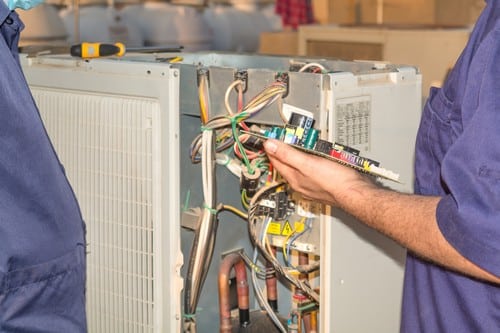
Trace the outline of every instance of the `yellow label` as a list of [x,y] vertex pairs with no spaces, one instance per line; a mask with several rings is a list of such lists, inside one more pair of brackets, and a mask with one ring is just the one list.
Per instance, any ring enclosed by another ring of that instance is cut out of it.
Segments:
[[304,223],[300,222],[295,222],[294,224],[294,228],[297,233],[303,232],[305,226]]
[[289,222],[290,221],[286,221],[283,227],[282,233],[281,234],[282,236],[286,236],[290,235],[293,231],[293,230]]
[[269,234],[277,235],[281,235],[281,224],[277,222],[271,222],[268,227],[267,232]]

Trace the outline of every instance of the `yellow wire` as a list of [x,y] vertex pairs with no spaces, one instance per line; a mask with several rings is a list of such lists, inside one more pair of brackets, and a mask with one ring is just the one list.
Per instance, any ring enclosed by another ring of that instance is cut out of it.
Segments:
[[241,194],[241,201],[243,205],[244,208],[246,209],[250,208],[249,207],[248,197],[246,195],[246,191],[244,189]]
[[248,215],[242,211],[233,206],[229,205],[223,205],[222,207],[223,209],[231,212],[235,214],[244,219],[248,219]]
[[[282,245],[282,249],[284,258],[287,262],[288,261],[288,257],[286,253],[286,247],[290,239],[297,231],[296,225],[294,223],[294,228],[290,234],[286,237]],[[306,217],[302,217],[299,221],[298,223],[303,224],[305,223]]]
[[207,108],[205,104],[206,100],[205,101],[204,86],[204,80],[203,77],[200,81],[199,89],[199,94],[200,112],[201,120],[202,124],[205,124],[207,121],[208,116],[207,115]]

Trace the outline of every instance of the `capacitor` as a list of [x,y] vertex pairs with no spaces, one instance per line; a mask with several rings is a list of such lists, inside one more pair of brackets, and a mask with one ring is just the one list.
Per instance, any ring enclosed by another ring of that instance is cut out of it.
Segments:
[[281,127],[273,127],[271,130],[271,131],[272,138],[279,139],[277,140],[282,140],[283,132],[284,134],[284,129]]
[[319,131],[313,128],[311,128],[308,133],[306,138],[305,138],[303,146],[308,149],[313,149],[318,139],[319,135]]

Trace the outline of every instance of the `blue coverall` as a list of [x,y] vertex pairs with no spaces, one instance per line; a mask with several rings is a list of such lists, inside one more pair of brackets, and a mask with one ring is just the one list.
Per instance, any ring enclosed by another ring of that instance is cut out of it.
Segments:
[[[500,0],[487,0],[487,5],[477,22],[467,45],[442,88],[433,88],[423,113],[416,146],[416,180],[415,189],[418,194],[441,196],[436,215],[440,230],[449,243],[466,258],[485,270],[500,277]],[[428,262],[410,253],[407,259],[406,268],[401,332],[406,333],[480,333],[500,333],[500,286],[473,279]]]
[[17,45],[23,25],[16,13],[9,10],[4,2],[0,1],[0,214],[0,332],[31,333],[39,332],[62,333],[86,332],[85,297],[85,227],[75,196],[45,130],[19,63]]

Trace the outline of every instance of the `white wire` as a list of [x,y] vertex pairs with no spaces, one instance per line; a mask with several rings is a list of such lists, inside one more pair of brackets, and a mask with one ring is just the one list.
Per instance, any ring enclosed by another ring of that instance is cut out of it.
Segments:
[[309,63],[300,68],[299,72],[302,72],[311,67],[317,67],[324,71],[326,70],[326,68],[320,64],[318,63]]
[[242,85],[244,81],[240,80],[236,80],[232,83],[231,84],[226,91],[224,100],[226,109],[229,115],[234,115],[234,113],[231,108],[229,104],[229,96],[233,88],[237,86],[238,85]]
[[212,144],[213,136],[213,132],[210,130],[205,130],[202,134],[202,149],[201,147],[202,155],[202,162],[201,160],[202,168],[202,179],[204,200],[206,205],[211,208],[214,203],[212,202],[213,198],[213,186],[212,182],[213,180],[211,176],[212,174],[213,162],[212,157],[213,149]]
[[[256,272],[255,270],[251,270],[252,283],[258,300],[261,305],[266,311],[270,318],[279,330],[283,333],[287,333],[287,331],[269,304],[265,299],[262,289],[257,280]],[[254,248],[253,261],[256,266],[257,264],[258,252],[258,248],[256,247]],[[269,217],[269,223],[271,219]]]
[[268,105],[270,105],[276,101],[277,100],[281,98],[281,95],[274,95],[271,100],[266,100],[255,106],[251,108],[245,109],[245,113],[246,111],[249,115],[250,118],[254,113],[256,113]]

